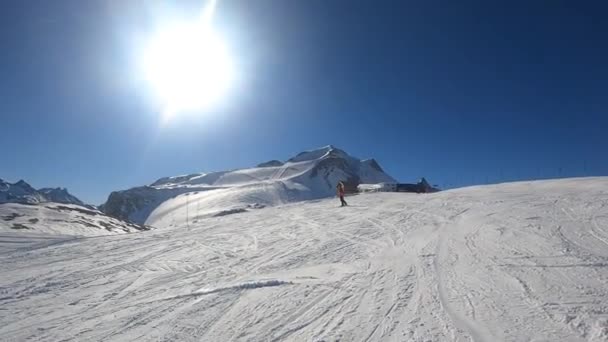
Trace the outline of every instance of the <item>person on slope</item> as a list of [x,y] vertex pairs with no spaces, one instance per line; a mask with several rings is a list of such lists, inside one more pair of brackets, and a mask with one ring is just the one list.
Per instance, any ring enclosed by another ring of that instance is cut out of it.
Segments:
[[337,194],[339,197],[341,202],[341,206],[346,206],[349,204],[345,201],[344,197],[345,193],[344,183],[341,181],[340,181],[337,186]]

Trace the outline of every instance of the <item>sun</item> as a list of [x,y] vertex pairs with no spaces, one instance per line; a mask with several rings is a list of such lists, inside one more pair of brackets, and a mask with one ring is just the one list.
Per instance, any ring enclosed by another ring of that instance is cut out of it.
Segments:
[[153,37],[145,50],[143,61],[144,72],[147,80],[164,105],[163,114],[164,120],[168,120],[183,111],[205,109],[219,100],[226,92],[232,83],[234,75],[232,61],[223,41],[205,19],[197,22],[187,23],[178,23],[163,29]]

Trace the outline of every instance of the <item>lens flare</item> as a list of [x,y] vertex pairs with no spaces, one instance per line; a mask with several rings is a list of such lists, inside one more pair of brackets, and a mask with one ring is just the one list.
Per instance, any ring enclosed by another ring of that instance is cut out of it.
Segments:
[[222,40],[212,27],[211,22],[214,13],[216,2],[212,0],[204,10],[199,20],[193,23],[181,22],[164,28],[150,41],[144,55],[143,64],[147,81],[152,85],[155,93],[164,104],[163,119],[166,121],[184,111],[189,110],[205,109],[219,100],[227,91],[232,83],[234,74],[230,55]]

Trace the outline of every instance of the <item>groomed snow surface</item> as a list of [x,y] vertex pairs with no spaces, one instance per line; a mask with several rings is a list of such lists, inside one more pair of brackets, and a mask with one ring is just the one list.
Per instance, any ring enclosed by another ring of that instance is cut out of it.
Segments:
[[474,187],[427,195],[382,193],[348,197],[350,207],[340,208],[337,199],[318,200],[200,219],[187,225],[157,217],[157,222],[173,222],[163,228],[134,234],[78,238],[56,237],[53,243],[40,244],[18,231],[0,233],[0,334],[3,340],[72,341],[283,341],[608,341],[608,178],[590,178]]

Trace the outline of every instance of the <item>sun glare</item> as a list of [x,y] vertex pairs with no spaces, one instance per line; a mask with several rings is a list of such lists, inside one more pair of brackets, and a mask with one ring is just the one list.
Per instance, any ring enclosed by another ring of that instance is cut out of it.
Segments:
[[213,31],[209,22],[209,11],[206,11],[202,21],[191,23],[180,23],[164,29],[153,38],[145,51],[144,66],[147,81],[152,85],[156,94],[164,104],[163,119],[168,120],[182,111],[204,109],[213,104],[222,97],[228,89],[233,78],[232,62],[224,44],[217,34]]

